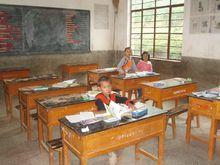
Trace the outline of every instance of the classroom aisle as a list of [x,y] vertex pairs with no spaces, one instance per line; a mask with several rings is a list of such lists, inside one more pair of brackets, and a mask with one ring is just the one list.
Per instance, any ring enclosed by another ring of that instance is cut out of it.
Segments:
[[[20,129],[19,116],[19,111],[15,110],[14,109],[13,113],[15,117],[13,120],[5,120],[1,118],[5,115],[5,106],[3,96],[3,91],[1,87],[0,102],[0,119],[0,164],[5,165],[47,165],[49,164],[47,151],[40,153],[37,140],[30,142],[27,141],[26,134],[23,130]],[[213,161],[208,161],[207,146],[202,144],[198,142],[192,141],[190,145],[186,145],[185,140],[185,120],[186,114],[177,120],[177,137],[174,141],[172,138],[171,130],[168,126],[168,130],[166,134],[165,147],[165,165],[218,165],[220,161],[220,142],[217,142],[216,151],[215,156]],[[134,147],[132,146],[124,150],[121,158],[120,165],[131,165],[135,164],[134,157]],[[202,136],[206,138],[209,128],[209,123],[207,119],[201,117],[201,128],[195,130]],[[99,157],[94,158],[89,161],[89,165],[108,165],[108,156],[104,155]],[[141,145],[149,151],[156,153],[157,151],[156,147],[152,148],[157,141],[156,140],[152,140]],[[136,164],[141,165],[152,165],[157,164],[151,160],[145,158],[141,155],[141,160]],[[72,164],[77,164],[79,163],[78,159],[74,156],[72,156]],[[34,123],[35,131],[34,135],[36,140],[37,134],[37,125],[35,120]],[[165,106],[166,108],[172,105],[169,101]],[[59,129],[57,129],[56,133],[59,133]],[[14,104],[16,106],[16,99]],[[57,160],[57,154],[56,156],[56,162]]]

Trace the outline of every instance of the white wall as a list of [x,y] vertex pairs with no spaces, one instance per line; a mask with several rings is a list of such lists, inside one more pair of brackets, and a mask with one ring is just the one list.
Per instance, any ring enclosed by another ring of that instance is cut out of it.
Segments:
[[220,59],[220,34],[215,33],[194,34],[190,34],[190,0],[185,0],[185,7],[184,26],[184,39],[183,52],[183,56],[186,56],[203,58]]
[[[0,4],[4,4],[23,5],[32,6],[51,7],[64,8],[79,9],[90,10],[91,16],[91,37],[90,35],[91,43],[91,50],[113,50],[113,19],[114,9],[111,0],[0,0]],[[95,29],[94,26],[94,4],[96,3],[101,4],[105,4],[109,5],[109,29],[103,30]]]
[[130,0],[120,0],[119,3],[118,13],[116,17],[116,38],[115,47],[114,45],[115,50],[124,50],[125,47],[129,46],[130,34],[130,4]]

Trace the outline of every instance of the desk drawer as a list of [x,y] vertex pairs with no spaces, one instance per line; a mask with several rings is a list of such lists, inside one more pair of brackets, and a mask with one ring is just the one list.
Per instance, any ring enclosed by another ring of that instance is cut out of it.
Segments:
[[44,107],[38,106],[38,117],[39,115],[42,119],[43,120],[46,122],[48,119],[47,109],[42,108]]
[[186,85],[173,87],[165,89],[162,92],[162,97],[164,100],[175,99],[175,98],[188,97],[186,96],[190,94],[195,91],[196,91],[197,87],[196,84],[188,84]]
[[212,101],[205,100],[201,99],[194,98],[190,98],[190,112],[198,113],[202,115],[208,115],[208,116],[212,115],[213,112],[214,114],[214,105]]

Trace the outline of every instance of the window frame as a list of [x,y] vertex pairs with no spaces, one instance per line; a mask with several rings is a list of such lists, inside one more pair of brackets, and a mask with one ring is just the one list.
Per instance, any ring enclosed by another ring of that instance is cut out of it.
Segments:
[[[172,58],[170,60],[170,50],[171,36],[172,34],[177,35],[183,35],[183,31],[182,33],[173,33],[171,32],[172,24],[171,26],[172,20],[172,9],[178,7],[184,7],[184,3],[176,4],[171,4],[172,2],[172,0],[170,0],[170,4],[165,6],[156,6],[156,1],[158,0],[154,0],[154,7],[144,8],[143,7],[143,0],[141,0],[141,9],[136,9],[132,10],[132,0],[130,0],[130,22],[130,40],[129,44],[131,48],[132,38],[132,34],[140,34],[140,51],[139,55],[133,55],[139,57],[143,51],[143,35],[146,34],[152,34],[153,36],[153,47],[152,58],[157,60],[180,61],[181,61],[182,53],[181,51],[181,55],[180,59],[176,59]],[[168,31],[169,32],[165,33],[156,32],[156,23],[157,23],[156,19],[157,13],[157,9],[161,9],[164,8],[168,8],[169,10]],[[166,49],[167,47],[166,54],[166,58],[159,57],[155,57],[155,51],[156,43],[155,45],[156,38],[156,34],[166,34],[168,35]],[[154,12],[154,27],[153,33],[143,33],[143,12],[148,10],[153,10]],[[134,12],[141,12],[141,32],[139,33],[132,33],[132,13]],[[183,47],[183,43],[182,41],[182,45]],[[184,22],[184,17],[183,20]],[[183,14],[184,16],[184,13]]]

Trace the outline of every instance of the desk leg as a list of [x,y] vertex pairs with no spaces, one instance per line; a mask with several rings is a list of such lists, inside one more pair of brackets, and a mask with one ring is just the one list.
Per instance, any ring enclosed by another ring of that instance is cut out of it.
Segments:
[[197,128],[201,127],[200,126],[200,124],[199,115],[197,115],[195,116],[196,120]]
[[27,107],[26,109],[26,113],[27,127],[27,136],[28,140],[31,140],[32,138],[32,128],[31,124],[30,113]]
[[69,152],[68,148],[65,142],[63,140],[63,164],[66,165],[70,165]]
[[130,99],[131,101],[132,95],[132,90],[131,90],[129,91],[128,92],[128,99]]
[[62,79],[64,82],[65,78],[65,73],[66,72],[62,71]]
[[69,80],[71,76],[71,75],[68,71],[67,76],[67,80]]
[[175,117],[174,115],[171,119],[172,125],[173,139],[177,138],[176,137],[176,122]]
[[187,121],[186,134],[186,143],[189,144],[190,143],[191,129],[191,127],[192,115],[189,111],[188,114]]
[[80,160],[80,165],[87,165],[87,158],[83,157],[81,157]]
[[164,152],[164,134],[160,134],[162,135],[159,135],[158,148],[158,165],[162,165],[163,164]]
[[122,90],[122,96],[125,97],[125,92],[126,94],[125,90]]
[[6,91],[5,93],[5,101],[6,107],[7,117],[10,118],[12,117],[12,98]]
[[209,152],[208,150],[209,159],[212,160],[213,158],[214,151],[215,141],[216,138],[215,137],[217,126],[217,120],[216,120],[212,118],[211,121],[210,135],[209,138],[209,150],[208,148]]
[[50,165],[54,165],[54,153],[53,149],[49,148],[49,163]]
[[6,112],[8,116],[8,112],[9,106],[8,103],[9,105],[8,100],[9,100],[8,95],[5,91],[4,94],[5,98]]
[[41,151],[42,149],[42,144],[41,144],[43,140],[43,124],[41,119],[38,115],[38,137],[39,147]]
[[163,102],[161,101],[157,101],[156,103],[156,107],[161,108],[159,109],[163,109]]
[[53,139],[53,127],[51,126],[47,126],[47,139],[48,141]]
[[24,126],[24,108],[20,102],[20,123],[22,129]]
[[175,99],[175,108],[179,107],[178,106],[179,100],[177,99]]
[[10,119],[12,116],[12,96],[8,95],[8,115]]
[[140,160],[140,154],[139,147],[139,143],[135,145],[135,159],[136,161]]

